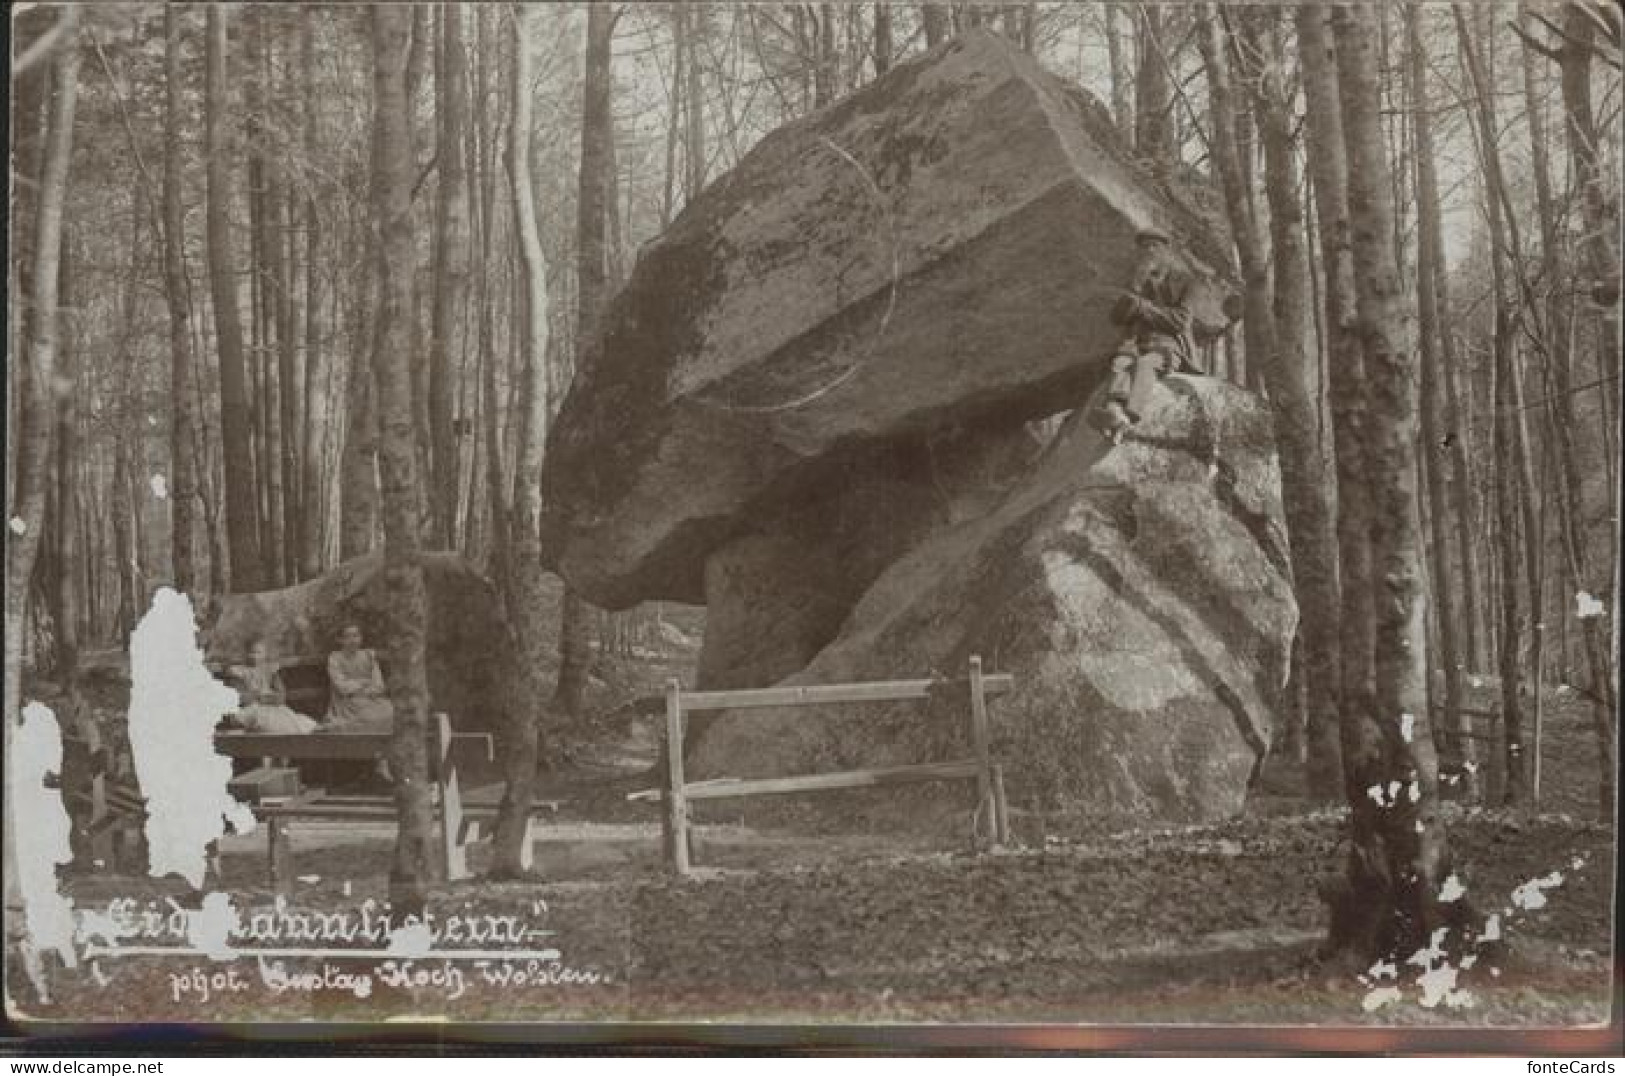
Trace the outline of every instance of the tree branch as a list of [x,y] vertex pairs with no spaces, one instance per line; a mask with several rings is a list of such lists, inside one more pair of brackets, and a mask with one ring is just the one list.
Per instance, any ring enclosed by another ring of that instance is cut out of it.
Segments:
[[412,188],[409,200],[415,202],[424,184],[428,178],[437,168],[439,151],[437,146],[436,151],[426,164]]
[[1560,51],[1554,49],[1538,41],[1514,20],[1507,23],[1525,46],[1555,63],[1560,63],[1562,58]]
[[[1616,70],[1621,68],[1621,58],[1596,44],[1576,40],[1563,29],[1538,12],[1531,9],[1527,13],[1549,30],[1552,34],[1565,43],[1565,47],[1588,51]],[[1584,4],[1576,4],[1577,10],[1590,14]],[[1537,49],[1549,56],[1553,55],[1548,49]],[[1520,30],[1520,37],[1528,38]],[[1552,59],[1560,61],[1560,54]],[[1611,41],[1614,36],[1610,33]]]
[[14,63],[12,73],[13,80],[20,77],[31,67],[50,56],[60,39],[74,27],[80,17],[76,5],[66,5],[49,30],[45,31]]

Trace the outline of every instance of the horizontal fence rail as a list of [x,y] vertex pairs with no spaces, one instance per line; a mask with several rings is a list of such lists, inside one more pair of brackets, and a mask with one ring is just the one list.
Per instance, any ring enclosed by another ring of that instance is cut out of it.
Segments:
[[[984,675],[979,655],[969,660],[969,674],[964,680],[920,679],[719,691],[685,692],[677,680],[669,681],[666,695],[667,761],[666,787],[630,793],[628,800],[664,801],[663,826],[668,864],[681,877],[691,873],[689,806],[691,802],[763,795],[782,795],[877,787],[937,780],[976,780],[978,792],[973,831],[977,847],[1008,844],[1008,813],[1005,801],[1002,770],[992,762],[986,698],[1011,691],[1015,682],[1009,674]],[[968,700],[969,738],[974,753],[968,758],[900,766],[767,778],[725,778],[688,783],[684,775],[685,716],[697,712],[842,704],[952,699],[962,693]]]
[[[794,686],[730,691],[699,691],[682,693],[682,709],[686,713],[732,709],[789,707],[832,704],[924,700],[957,687],[963,690],[969,681],[930,679],[915,679],[846,684]],[[1013,679],[1008,673],[983,676],[983,690],[986,695],[1005,693],[1013,687]]]

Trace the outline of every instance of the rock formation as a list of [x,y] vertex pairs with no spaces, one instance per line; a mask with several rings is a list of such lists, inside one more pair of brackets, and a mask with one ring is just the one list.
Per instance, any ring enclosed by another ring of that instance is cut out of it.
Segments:
[[[384,580],[382,554],[376,553],[346,562],[312,580],[279,590],[222,596],[204,633],[209,660],[237,664],[247,661],[249,645],[262,638],[273,655],[282,661],[322,661],[334,647],[338,630],[347,623],[356,622],[369,646],[379,639]],[[426,644],[431,706],[448,713],[459,728],[468,731],[498,731],[502,726],[502,688],[510,673],[508,636],[492,585],[458,554],[430,551],[420,555],[430,601]]]
[[[1129,441],[1111,447],[1075,413],[1042,447],[1037,420],[1074,409],[1099,387],[1118,334],[1106,311],[1134,269],[1136,230],[1154,223],[1172,234],[1196,278],[1199,335],[1224,329],[1227,251],[1199,210],[1128,160],[1103,109],[992,34],[971,33],[895,70],[847,99],[769,135],[650,246],[606,315],[551,433],[545,479],[547,551],[558,572],[590,600],[615,607],[657,597],[708,604],[698,687],[713,689],[962,674],[972,653],[1017,684],[992,710],[1013,803],[1082,808],[1096,817],[1209,819],[1237,811],[1268,742],[1296,623],[1268,409],[1254,395],[1210,378],[1171,376]],[[695,777],[767,776],[936,760],[964,753],[964,696],[921,705],[727,712],[693,725],[687,749]]]

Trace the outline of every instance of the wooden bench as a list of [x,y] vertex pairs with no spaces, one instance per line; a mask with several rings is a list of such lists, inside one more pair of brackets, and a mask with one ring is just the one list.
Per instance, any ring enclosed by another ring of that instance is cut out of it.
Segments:
[[[663,818],[668,863],[679,876],[690,874],[689,805],[693,801],[761,795],[806,793],[926,781],[974,779],[979,787],[972,828],[975,847],[1002,846],[1010,841],[1002,769],[992,761],[986,698],[1012,690],[1013,678],[1008,674],[984,674],[980,656],[971,656],[966,680],[926,679],[686,693],[676,679],[669,681],[666,695],[668,772],[665,788],[632,792],[628,800],[663,800],[666,806]],[[685,716],[693,712],[934,699],[957,689],[967,691],[971,757],[961,759],[884,768],[753,779],[726,778],[689,783],[684,777]]]
[[98,752],[102,757],[94,763],[83,788],[61,788],[60,778],[54,787],[60,787],[65,804],[71,804],[70,815],[86,842],[93,867],[118,869],[133,862],[143,839],[142,832],[147,816],[145,799],[133,780],[122,780],[111,771],[104,752]]
[[[431,716],[427,756],[433,808],[439,831],[440,861],[448,880],[468,877],[466,847],[475,831],[474,815],[495,814],[495,804],[467,804],[461,791],[453,748],[460,741],[475,741],[483,746],[488,759],[494,757],[492,738],[487,734],[454,734],[445,713]],[[274,886],[285,883],[288,848],[287,824],[294,820],[376,822],[396,822],[394,797],[381,795],[340,795],[314,786],[286,796],[268,795],[249,805],[267,828],[270,878]],[[317,732],[301,735],[219,732],[214,741],[217,752],[231,758],[260,760],[262,770],[284,770],[297,761],[363,760],[374,761],[387,757],[393,733]],[[528,833],[525,848],[531,847]]]

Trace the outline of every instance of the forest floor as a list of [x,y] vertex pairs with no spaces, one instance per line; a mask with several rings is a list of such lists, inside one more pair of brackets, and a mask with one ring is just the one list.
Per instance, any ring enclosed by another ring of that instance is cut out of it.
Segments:
[[[1030,818],[1016,818],[1024,847],[976,856],[947,842],[876,832],[827,833],[721,823],[697,827],[695,878],[677,882],[662,870],[657,804],[628,802],[626,792],[648,786],[657,744],[651,721],[618,706],[568,747],[571,769],[551,775],[537,794],[556,805],[536,848],[538,881],[497,883],[482,879],[484,847],[472,850],[473,879],[438,887],[430,903],[439,916],[510,916],[528,923],[557,955],[456,963],[349,958],[237,961],[242,978],[201,998],[186,976],[221,970],[204,958],[117,956],[58,976],[54,1002],[29,1010],[43,1019],[174,1021],[447,1019],[457,1021],[615,1021],[861,1024],[970,1023],[1341,1025],[1572,1027],[1607,1023],[1613,994],[1615,828],[1593,821],[1596,759],[1587,707],[1569,691],[1548,696],[1542,813],[1446,807],[1460,880],[1477,915],[1496,920],[1509,945],[1503,960],[1433,982],[1461,990],[1442,999],[1316,956],[1327,918],[1318,885],[1346,856],[1341,815],[1287,791],[1258,796],[1244,817],[1224,824],[1043,836]],[[313,823],[293,827],[293,885],[280,912],[348,913],[386,897],[394,834],[389,826]],[[280,909],[266,883],[264,838],[253,835],[223,841],[222,882],[246,920]],[[103,908],[115,898],[196,906],[182,881],[89,876],[67,883],[80,907]],[[676,656],[612,674],[604,696],[646,694],[681,663]]]

